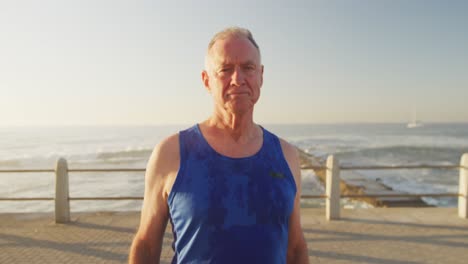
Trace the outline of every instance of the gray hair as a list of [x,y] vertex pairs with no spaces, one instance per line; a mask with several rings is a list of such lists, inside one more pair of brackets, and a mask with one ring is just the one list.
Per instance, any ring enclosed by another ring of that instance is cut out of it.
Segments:
[[217,40],[226,39],[230,37],[239,37],[248,39],[254,46],[257,50],[261,58],[260,49],[258,45],[253,37],[252,33],[247,29],[239,27],[229,27],[215,34],[209,43],[206,56],[205,57],[205,69],[208,70],[209,66],[209,54],[211,49]]
[[258,45],[253,37],[252,33],[247,29],[239,27],[229,27],[215,34],[211,40],[208,46],[208,51],[210,50],[217,40],[229,38],[227,37],[242,37],[246,38],[255,46],[259,53],[260,53],[260,49]]

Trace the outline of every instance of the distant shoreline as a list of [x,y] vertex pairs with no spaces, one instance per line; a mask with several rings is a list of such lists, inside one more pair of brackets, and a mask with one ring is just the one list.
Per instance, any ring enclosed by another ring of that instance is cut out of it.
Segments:
[[[193,126],[194,123],[181,123],[179,124],[40,124],[42,125],[34,124],[0,124],[0,129],[17,128],[77,128],[84,128],[88,127],[97,128],[101,127],[103,128],[116,127],[114,128],[135,127],[135,128],[142,127],[188,127]],[[264,126],[322,126],[345,125],[402,125],[406,126],[409,121],[403,121],[399,122],[334,122],[326,123],[322,122],[314,123],[278,123],[262,122],[257,124]],[[424,125],[468,125],[468,121],[449,122],[443,121],[424,121]]]

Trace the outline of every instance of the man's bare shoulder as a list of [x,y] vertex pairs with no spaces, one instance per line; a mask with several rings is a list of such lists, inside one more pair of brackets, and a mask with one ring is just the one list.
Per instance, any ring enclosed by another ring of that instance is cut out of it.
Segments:
[[290,143],[285,140],[281,138],[279,138],[282,150],[285,157],[288,161],[291,159],[296,159],[298,156],[298,151],[296,147]]
[[147,171],[159,174],[167,175],[167,174],[177,170],[180,162],[179,136],[178,132],[166,138],[154,147],[153,151],[150,158],[148,162]]
[[301,181],[301,176],[298,150],[295,146],[285,140],[281,138],[279,138],[283,154],[294,177],[296,182],[296,186],[300,189]]
[[174,155],[179,154],[179,134],[175,133],[162,140],[158,145],[156,145],[154,150],[159,154],[159,153],[167,155]]

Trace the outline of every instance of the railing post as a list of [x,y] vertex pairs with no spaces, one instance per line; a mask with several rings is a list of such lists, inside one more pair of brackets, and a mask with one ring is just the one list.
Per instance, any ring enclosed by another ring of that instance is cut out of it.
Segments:
[[340,175],[339,160],[332,155],[327,157],[326,168],[327,166],[326,175],[326,196],[327,194],[326,203],[326,220],[335,220],[340,218]]
[[458,211],[458,214],[460,218],[468,219],[468,153],[466,153],[462,155],[460,163],[459,185]]
[[60,157],[57,161],[55,171],[56,178],[55,181],[55,223],[66,223],[70,221],[70,216],[69,193],[68,167],[66,159]]

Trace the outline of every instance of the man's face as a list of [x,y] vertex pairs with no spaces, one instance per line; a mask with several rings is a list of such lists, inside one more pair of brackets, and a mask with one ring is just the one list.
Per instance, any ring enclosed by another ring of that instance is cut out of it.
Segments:
[[208,65],[206,70],[202,74],[202,78],[205,86],[210,92],[214,99],[215,107],[219,107],[233,114],[242,114],[253,110],[254,104],[258,101],[263,80],[263,65],[260,64],[260,57],[259,52],[256,48],[247,38],[237,37],[232,37],[225,39],[221,39],[215,42],[208,55]]

